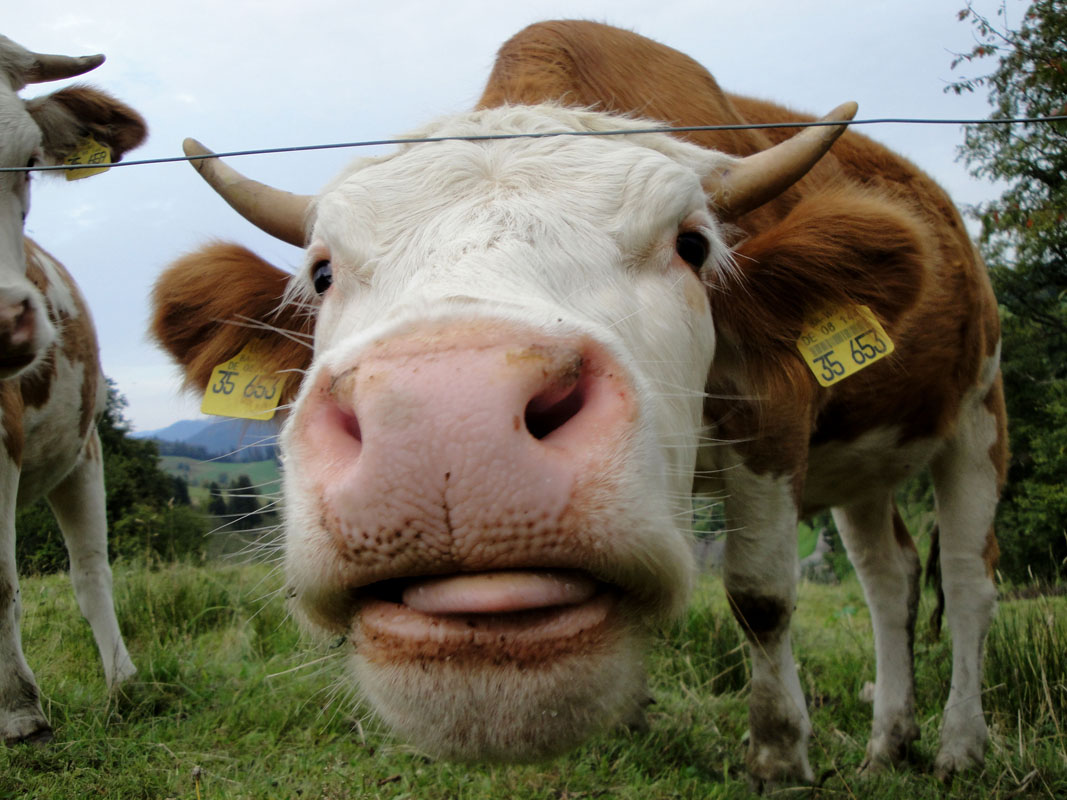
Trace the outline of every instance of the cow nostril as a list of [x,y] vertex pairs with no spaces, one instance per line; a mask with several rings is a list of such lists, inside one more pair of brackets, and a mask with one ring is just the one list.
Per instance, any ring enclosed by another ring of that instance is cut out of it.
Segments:
[[555,387],[536,395],[527,405],[525,412],[525,426],[534,439],[542,440],[561,428],[580,411],[584,403],[583,382],[579,380],[562,389]]
[[355,390],[355,370],[348,370],[330,380],[326,394],[324,408],[328,409],[328,414],[331,426],[342,431],[358,444],[362,444],[362,437],[361,426],[354,406]]
[[341,421],[342,427],[349,436],[356,441],[362,443],[362,438],[361,429],[358,418],[353,412],[343,412]]

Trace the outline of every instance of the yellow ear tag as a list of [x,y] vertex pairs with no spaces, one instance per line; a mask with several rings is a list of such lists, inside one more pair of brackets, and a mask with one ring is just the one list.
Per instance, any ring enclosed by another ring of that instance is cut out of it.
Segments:
[[877,319],[866,305],[857,305],[827,309],[809,318],[797,342],[797,347],[821,386],[830,386],[869,366],[894,351],[894,345]]
[[243,350],[231,359],[217,366],[213,371],[201,405],[201,413],[257,420],[269,420],[274,416],[288,376],[273,371],[266,367],[256,343],[249,343]]
[[111,153],[110,148],[99,143],[90,136],[86,136],[80,143],[77,149],[66,157],[64,163],[70,165],[87,165],[86,168],[66,170],[66,177],[68,181],[83,179],[107,171],[111,162]]

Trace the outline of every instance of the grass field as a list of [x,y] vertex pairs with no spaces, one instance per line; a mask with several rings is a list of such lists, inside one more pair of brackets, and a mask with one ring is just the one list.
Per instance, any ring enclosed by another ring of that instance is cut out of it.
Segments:
[[[743,762],[748,674],[736,627],[727,613],[717,578],[705,577],[688,616],[658,639],[651,657],[653,705],[649,734],[606,731],[569,756],[533,766],[455,765],[430,761],[379,730],[341,687],[343,647],[303,644],[277,592],[281,580],[264,565],[174,565],[151,569],[118,564],[115,571],[120,620],[141,674],[124,692],[108,697],[88,627],[79,616],[68,582],[63,575],[23,580],[23,634],[28,659],[36,672],[57,737],[50,745],[0,748],[0,798],[399,798],[690,798],[747,796]],[[986,769],[943,786],[929,774],[951,665],[947,641],[929,642],[923,623],[917,639],[917,696],[922,737],[912,766],[864,780],[858,778],[871,710],[858,699],[860,687],[874,676],[869,624],[859,586],[848,581],[835,587],[804,584],[793,638],[815,729],[810,752],[817,786],[775,792],[780,797],[909,798],[1066,797],[1067,788],[1067,597],[1002,602],[988,645],[986,705],[992,736]]]
[[242,474],[249,477],[253,485],[262,485],[278,480],[280,474],[277,462],[272,460],[249,462],[236,462],[206,461],[184,457],[172,456],[161,456],[160,461],[161,468],[168,473],[184,477],[192,485],[214,481],[223,484],[231,484]]
[[182,477],[189,483],[190,500],[198,507],[206,508],[209,501],[209,493],[208,484],[214,481],[224,488],[230,486],[242,475],[248,476],[251,483],[261,495],[276,493],[280,485],[280,471],[277,462],[273,460],[250,462],[235,462],[205,461],[186,457],[172,456],[160,456],[160,466],[166,473]]

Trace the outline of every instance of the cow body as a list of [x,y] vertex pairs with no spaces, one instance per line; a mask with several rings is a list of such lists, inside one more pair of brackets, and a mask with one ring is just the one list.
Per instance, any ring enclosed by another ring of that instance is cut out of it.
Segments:
[[[878,667],[869,766],[898,761],[916,736],[911,660],[919,571],[917,554],[891,499],[898,483],[930,466],[937,492],[947,612],[954,639],[954,668],[937,765],[946,774],[981,762],[986,736],[980,701],[981,646],[994,604],[992,520],[1006,452],[996,310],[988,280],[951,202],[924,173],[871,141],[849,132],[805,175],[751,201],[710,191],[791,133],[693,133],[691,143],[660,134],[408,145],[389,157],[358,162],[309,203],[307,262],[280,303],[284,275],[237,248],[215,245],[174,265],[157,284],[155,334],[184,367],[190,384],[204,386],[212,368],[256,337],[274,353],[272,368],[306,371],[284,431],[287,572],[296,608],[312,625],[349,636],[359,685],[383,718],[430,752],[461,758],[534,758],[566,748],[600,725],[633,717],[643,701],[643,650],[653,624],[683,605],[693,569],[687,539],[692,490],[725,495],[728,526],[724,573],[731,606],[753,647],[748,767],[755,783],[812,778],[806,752],[810,726],[790,647],[789,622],[796,596],[796,524],[804,514],[831,507],[872,608]],[[730,97],[691,59],[633,34],[589,22],[532,25],[503,46],[478,110],[418,131],[434,137],[637,128],[632,112],[680,125],[797,119],[797,115],[766,103]],[[833,386],[821,387],[795,348],[807,318],[823,308],[868,306],[896,345],[894,354]],[[217,322],[235,314],[260,319],[279,331],[274,339]],[[313,332],[310,352],[291,343]],[[277,229],[303,231],[301,216]]]
[[[0,272],[0,550],[0,739],[6,742],[49,739],[52,731],[43,713],[35,680],[22,652],[19,626],[21,606],[15,558],[15,509],[42,497],[47,498],[63,533],[70,557],[70,574],[79,606],[93,629],[109,687],[116,685],[136,673],[116,623],[108,561],[102,451],[95,424],[105,408],[106,393],[91,316],[69,272],[21,232],[29,204],[29,176],[25,172],[0,175],[3,232]],[[27,83],[77,75],[101,63],[101,56],[78,59],[34,54],[0,36],[0,156],[5,167],[61,160],[88,133],[111,148],[114,160],[145,137],[144,122],[132,110],[93,89],[68,88],[25,104],[16,94]]]

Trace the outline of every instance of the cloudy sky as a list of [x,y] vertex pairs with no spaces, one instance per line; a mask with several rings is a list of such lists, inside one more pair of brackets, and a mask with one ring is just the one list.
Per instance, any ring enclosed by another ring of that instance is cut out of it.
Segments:
[[[143,0],[111,0],[106,5],[34,0],[5,11],[3,33],[32,50],[76,55],[103,52],[109,60],[85,78],[136,107],[148,120],[151,138],[130,159],[176,156],[184,136],[195,136],[216,151],[381,139],[405,132],[432,117],[471,107],[488,75],[497,46],[528,23],[542,19],[579,17],[625,26],[685,52],[704,64],[727,90],[772,99],[806,112],[823,112],[848,99],[859,102],[859,117],[982,118],[990,113],[985,97],[945,95],[943,88],[962,73],[950,69],[953,53],[971,49],[971,27],[956,18],[965,0],[527,0],[523,2],[367,0],[191,0],[167,4]],[[151,430],[198,414],[199,400],[179,396],[177,372],[146,338],[147,296],[154,278],[172,260],[212,238],[239,241],[282,267],[298,265],[301,253],[252,229],[208,189],[185,163],[117,168],[93,178],[69,183],[51,176],[35,176],[28,232],[69,267],[86,293],[99,328],[104,368],[129,400],[128,415],[137,430]],[[995,188],[971,178],[956,158],[960,127],[886,125],[862,129],[925,167],[962,205],[990,198]],[[314,193],[357,153],[343,150],[239,158],[230,163],[252,177],[296,192]],[[1018,22],[1026,3],[1007,0],[1008,22]],[[973,0],[978,11],[994,15],[1000,0]],[[29,86],[23,97],[46,93],[59,85]]]

